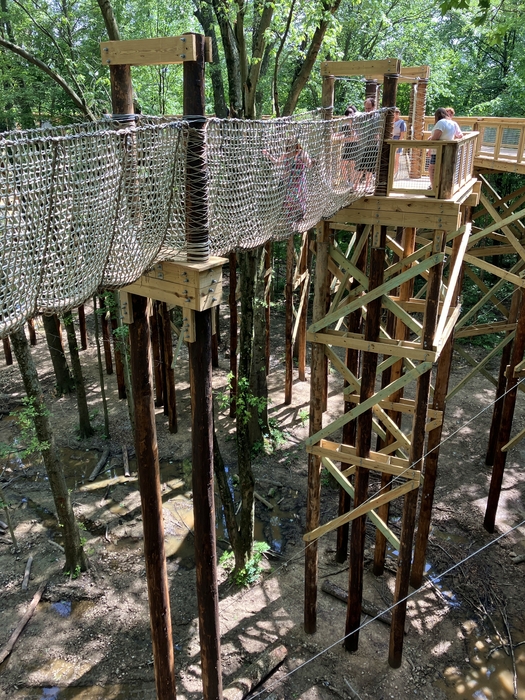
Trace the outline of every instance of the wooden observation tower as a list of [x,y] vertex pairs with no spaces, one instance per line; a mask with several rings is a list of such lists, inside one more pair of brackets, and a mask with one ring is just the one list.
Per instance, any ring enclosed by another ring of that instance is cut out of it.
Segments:
[[[446,400],[454,349],[454,333],[461,337],[490,333],[506,333],[498,348],[503,354],[499,379],[490,377],[502,401],[497,401],[486,462],[494,467],[484,526],[493,532],[506,452],[525,432],[509,441],[518,378],[524,376],[525,314],[522,295],[525,250],[522,246],[525,186],[502,200],[482,175],[488,171],[524,173],[525,125],[522,120],[461,119],[463,129],[470,131],[459,141],[432,142],[435,164],[432,180],[428,177],[429,147],[425,109],[429,67],[403,68],[393,59],[375,62],[323,63],[324,108],[332,107],[334,77],[359,75],[366,78],[366,96],[374,96],[383,82],[383,107],[394,107],[398,81],[412,83],[407,142],[391,140],[392,121],[387,121],[379,173],[373,191],[318,226],[314,310],[307,338],[313,343],[310,416],[308,502],[305,577],[305,630],[316,631],[317,573],[317,539],[330,531],[337,530],[337,560],[346,562],[350,521],[350,566],[345,645],[350,652],[357,649],[361,615],[366,517],[377,527],[373,571],[382,575],[387,542],[399,552],[388,662],[395,668],[401,664],[408,587],[422,584]],[[503,320],[485,327],[471,322],[476,309],[461,318],[460,293],[464,273],[480,287],[482,298],[476,308],[492,300]],[[320,473],[323,465],[342,486],[338,518],[320,524]],[[341,416],[329,423],[322,423],[327,403],[327,362],[344,380]],[[511,305],[501,303],[470,266],[489,272],[515,287]],[[388,526],[389,502],[404,496],[400,537]],[[483,258],[511,254],[517,259],[510,271]],[[353,231],[350,245],[344,250],[337,240],[337,231]],[[474,367],[467,380],[485,367],[458,348]],[[370,471],[380,477],[380,487],[370,491]],[[481,229],[475,223],[488,214],[494,223]],[[480,201],[483,208],[472,213]]]

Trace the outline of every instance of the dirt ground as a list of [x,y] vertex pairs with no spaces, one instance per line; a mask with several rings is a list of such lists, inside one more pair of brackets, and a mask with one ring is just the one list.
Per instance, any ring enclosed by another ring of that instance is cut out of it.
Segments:
[[[304,442],[308,429],[309,383],[295,381],[292,406],[283,405],[282,314],[275,310],[270,380],[270,413],[283,436],[271,454],[258,455],[254,464],[257,492],[273,504],[272,511],[257,501],[257,537],[272,544],[261,582],[246,589],[235,588],[219,567],[223,678],[225,686],[272,644],[283,643],[289,652],[283,665],[251,696],[272,700],[349,698],[383,700],[466,698],[491,700],[512,698],[516,676],[518,698],[525,698],[525,630],[524,563],[515,563],[512,558],[525,554],[525,524],[488,547],[494,539],[525,519],[525,440],[509,452],[495,536],[481,527],[491,471],[484,464],[494,391],[489,381],[480,374],[448,403],[427,568],[432,581],[410,598],[402,668],[393,671],[388,664],[389,626],[364,616],[358,652],[349,655],[343,648],[346,604],[319,590],[317,633],[309,636],[303,632],[304,529],[306,510],[307,464]],[[8,532],[0,536],[0,653],[41,583],[48,581],[42,600],[9,657],[0,667],[0,698],[150,699],[155,697],[139,496],[133,459],[130,479],[123,476],[122,445],[132,446],[126,403],[117,399],[115,374],[106,378],[110,409],[111,455],[108,470],[91,483],[88,478],[104,447],[103,423],[91,313],[87,308],[90,345],[81,355],[96,436],[79,441],[75,397],[55,398],[54,379],[41,328],[34,351],[77,516],[81,522],[91,569],[74,581],[62,575],[63,555],[57,544],[61,539],[43,465],[37,459],[13,457],[0,468],[0,484],[7,500],[20,551],[14,550]],[[202,698],[192,527],[190,413],[187,354],[184,348],[176,369],[179,433],[170,436],[162,409],[156,409],[177,680],[177,698]],[[389,552],[386,574],[377,579],[366,565],[365,598],[383,609],[391,605],[396,563],[395,552]],[[348,587],[348,569],[334,559],[335,534],[323,536],[319,544],[320,580]],[[16,410],[24,393],[16,364],[9,367],[0,359],[0,411]],[[219,439],[225,462],[235,468],[234,425],[227,412],[217,413]],[[337,511],[338,490],[323,476],[322,521],[327,522]],[[0,422],[0,442],[17,446],[20,432],[15,419],[5,414]],[[229,365],[226,346],[220,345],[220,368],[213,371],[215,390],[225,390]],[[329,411],[335,417],[341,410],[340,378],[331,372]],[[520,391],[514,422],[514,434],[524,426],[524,397]],[[469,369],[456,355],[451,384],[455,386]],[[391,510],[391,528],[399,530],[402,503],[395,501]],[[34,557],[28,591],[20,589],[29,556]],[[373,557],[374,527],[367,526],[367,562]],[[217,518],[219,546],[225,548],[220,514]],[[444,577],[440,574],[470,555],[474,555]],[[485,351],[472,349],[481,358]]]

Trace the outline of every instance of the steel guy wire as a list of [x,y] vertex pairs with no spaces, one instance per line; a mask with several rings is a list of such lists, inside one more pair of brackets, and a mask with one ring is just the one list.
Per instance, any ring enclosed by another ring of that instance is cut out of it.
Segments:
[[[379,613],[374,617],[367,620],[363,623],[355,630],[339,639],[323,649],[288,673],[277,682],[269,687],[249,696],[250,700],[253,700],[266,692],[270,692],[280,685],[289,677],[315,660],[323,655],[342,642],[348,637],[358,632],[373,622],[377,620],[386,613],[390,612],[400,604],[404,603],[427,587],[433,584],[433,580],[429,579],[419,587],[406,596]],[[456,563],[434,578],[442,578],[446,576],[451,572],[482,552],[517,529],[525,525],[525,520],[522,521],[486,544],[460,561]]]

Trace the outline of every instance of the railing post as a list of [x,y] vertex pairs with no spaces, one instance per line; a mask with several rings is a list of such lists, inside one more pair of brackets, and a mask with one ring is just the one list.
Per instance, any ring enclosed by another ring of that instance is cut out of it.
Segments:
[[459,144],[458,142],[445,143],[442,148],[438,190],[437,195],[439,199],[450,199],[454,190],[454,176]]
[[[213,482],[213,419],[211,341],[211,308],[203,311],[195,311],[195,341],[189,344],[191,407],[193,503],[195,524],[194,529],[196,564],[196,574],[203,691],[203,700],[220,700],[222,696],[222,686],[215,527],[215,512]],[[209,236],[206,205],[206,180],[204,150],[205,102],[204,80],[205,38],[201,35],[195,35],[197,56],[195,61],[187,61],[183,63],[184,89],[184,112],[192,126],[187,164],[186,236],[188,245],[188,258],[190,262],[206,262],[209,258]]]

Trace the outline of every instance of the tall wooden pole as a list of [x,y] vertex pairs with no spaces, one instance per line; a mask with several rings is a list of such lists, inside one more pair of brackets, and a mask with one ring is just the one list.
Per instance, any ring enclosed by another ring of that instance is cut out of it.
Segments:
[[[130,355],[135,418],[135,443],[143,521],[145,558],[157,699],[162,700],[176,700],[174,658],[169,591],[165,552],[160,475],[150,363],[151,345],[146,298],[131,294],[133,321],[130,325]],[[132,87],[130,66],[110,66],[113,115],[129,115],[133,113]]]
[[237,297],[237,260],[236,253],[232,252],[229,256],[229,268],[230,284],[229,299],[230,321],[230,373],[231,377],[230,394],[230,416],[235,418],[236,414],[237,381],[238,371],[238,359],[237,355],[238,339],[238,320]]
[[484,527],[490,533],[494,532],[496,515],[500,496],[507,454],[501,450],[510,439],[518,386],[518,380],[514,375],[514,368],[522,361],[525,348],[525,293],[520,289],[519,311],[515,337],[510,362],[508,368],[508,373],[500,426],[497,443],[484,521]]
[[[489,466],[493,466],[494,462],[503,409],[503,402],[502,397],[505,391],[507,381],[506,372],[511,358],[513,342],[510,342],[503,348],[494,405],[494,408],[485,460],[485,464]],[[508,319],[509,323],[515,323],[520,296],[519,291],[519,287],[513,293],[509,315]],[[511,331],[505,335],[508,335]]]
[[132,293],[131,298],[134,322],[130,324],[130,345],[132,388],[135,407],[135,445],[142,509],[144,537],[144,546],[156,688],[158,700],[174,700],[176,696],[169,590],[164,542],[164,535],[159,461],[153,400],[152,379],[149,359],[151,350],[149,321],[147,311],[148,299]]
[[[386,550],[386,538],[377,528],[374,555],[374,564],[373,569],[374,573],[377,577],[383,573]],[[402,241],[403,245],[403,257],[407,257],[415,251],[416,228],[405,228]],[[389,384],[401,377],[404,367],[403,359],[399,359],[390,369],[388,373]],[[396,318],[394,337],[398,340],[408,340],[408,329],[401,319]],[[411,298],[413,290],[413,280],[409,280],[400,286],[399,293],[400,300],[407,300]],[[391,489],[391,476],[387,474],[382,474],[381,481],[381,489],[382,493]],[[379,506],[378,514],[388,525],[389,503]],[[403,397],[403,389],[388,397],[391,402],[397,402]],[[388,415],[400,426],[400,412],[388,411]],[[390,446],[395,440],[395,436],[387,432],[386,444]]]
[[[443,427],[443,422],[430,432],[428,437],[426,455],[423,466],[424,478],[421,495],[420,511],[410,579],[411,586],[418,587],[422,584],[424,572],[427,546],[430,527],[439,456]],[[432,406],[433,409],[441,411],[444,415],[453,355],[454,336],[453,332],[449,337],[440,355],[438,362]],[[449,269],[453,270],[461,244],[461,236],[454,239]],[[461,289],[463,274],[461,274],[456,284],[455,293],[455,305],[457,304]]]
[[308,301],[310,282],[309,278],[310,262],[311,256],[309,246],[310,237],[308,231],[304,232],[300,256],[298,273],[302,280],[300,286],[300,299],[303,300],[298,324],[297,341],[298,377],[299,381],[306,381],[306,341],[307,327]]
[[13,359],[10,342],[8,337],[2,339],[3,347],[5,358],[5,363],[8,367],[9,366],[13,364]]
[[[406,597],[408,592],[412,555],[412,547],[418,496],[418,490],[414,489],[405,496],[403,511],[397,574],[394,595],[394,604],[398,604],[393,608],[389,652],[389,665],[396,669],[401,665],[406,615]],[[408,461],[413,469],[420,470],[426,436],[425,431],[431,375],[430,369],[418,378],[415,400],[415,413],[413,423],[411,448]],[[422,333],[422,349],[432,349],[439,307],[439,297],[442,275],[443,261],[431,268],[428,279],[427,298]],[[434,251],[439,252],[444,251],[446,235],[444,231],[434,231]]]
[[[348,559],[348,543],[350,528],[350,524],[346,523],[337,529],[336,561],[343,563]],[[359,350],[349,347],[346,351],[346,367],[357,377],[359,373]],[[357,421],[353,420],[344,424],[342,439],[345,445],[355,446]],[[362,325],[362,310],[358,309],[350,314],[347,320],[347,329],[349,333],[360,333]],[[342,487],[340,488],[338,515],[342,515],[350,510],[350,494]],[[355,265],[360,271],[365,272],[368,253],[368,245],[364,244]],[[365,224],[358,224],[356,229],[357,237],[357,243],[365,233]],[[344,400],[344,413],[348,412],[355,406],[351,402]],[[350,289],[354,289],[360,284],[357,278],[353,278]],[[345,469],[347,465],[342,465],[340,469]]]
[[292,343],[293,323],[293,282],[294,260],[294,235],[292,234],[287,241],[286,258],[286,275],[285,298],[285,396],[284,401],[285,405],[290,405],[292,400],[293,372],[293,347]]
[[[428,80],[424,79],[420,79],[417,83],[417,89],[414,96],[415,104],[412,127],[413,139],[418,140],[423,139],[424,129],[424,122],[426,107],[426,99]],[[421,161],[423,152],[422,149],[414,149],[410,159],[410,178],[421,178]]]
[[[326,359],[324,344],[312,343],[309,428],[310,436],[322,429],[322,419],[327,382]],[[326,315],[327,309],[326,301],[329,293],[329,284],[328,261],[331,233],[327,222],[319,223],[316,250],[316,266],[314,286],[313,321],[319,321]],[[305,579],[304,624],[305,632],[312,634],[316,632],[317,618],[318,543],[314,540],[305,550]],[[318,527],[320,520],[320,491],[321,459],[316,455],[308,454],[308,477],[306,531],[310,531]],[[323,77],[323,106],[326,118],[331,118],[334,94],[334,76]]]
[[[33,318],[29,319],[28,320],[27,324],[29,333],[30,345],[32,346],[36,346],[37,342],[36,332]],[[82,349],[87,349],[83,347]]]
[[[190,374],[192,417],[193,501],[194,505],[196,570],[203,691],[203,700],[221,700],[222,688],[215,529],[215,514],[213,480],[213,423],[211,341],[212,322],[210,309],[195,312],[195,342],[189,344]],[[184,62],[184,113],[192,124],[193,133],[188,154],[187,165],[188,182],[187,189],[186,229],[189,261],[205,262],[210,253],[206,246],[208,241],[206,199],[206,183],[204,153],[204,117],[205,111],[204,88],[204,36],[196,35],[197,60]],[[197,243],[198,249],[192,248]]]
[[[344,647],[349,651],[356,651],[358,647],[362,601],[366,515],[353,520],[351,532],[350,554],[349,589]],[[370,260],[369,291],[375,289],[383,284],[384,276],[387,226],[373,226]],[[363,352],[360,400],[360,404],[373,396],[375,390],[378,355],[373,352]],[[357,456],[366,458],[369,456],[372,436],[372,410],[370,409],[358,416],[356,444]],[[368,303],[364,334],[365,339],[375,343],[379,339],[382,301],[380,297]],[[357,466],[355,480],[354,507],[359,506],[368,498],[369,469]],[[394,107],[396,101],[398,74],[385,75],[383,98],[383,107]],[[386,184],[388,172],[388,145],[384,143],[376,187],[376,194],[386,195]],[[393,109],[386,116],[385,134],[391,134],[393,122]]]
[[271,339],[271,301],[272,279],[272,243],[268,242],[265,246],[265,307],[266,329],[266,349],[265,353],[266,357],[266,373],[268,376],[270,371]]
[[81,350],[87,350],[87,332],[86,323],[85,308],[83,304],[78,307],[78,312],[79,326],[81,342]]

